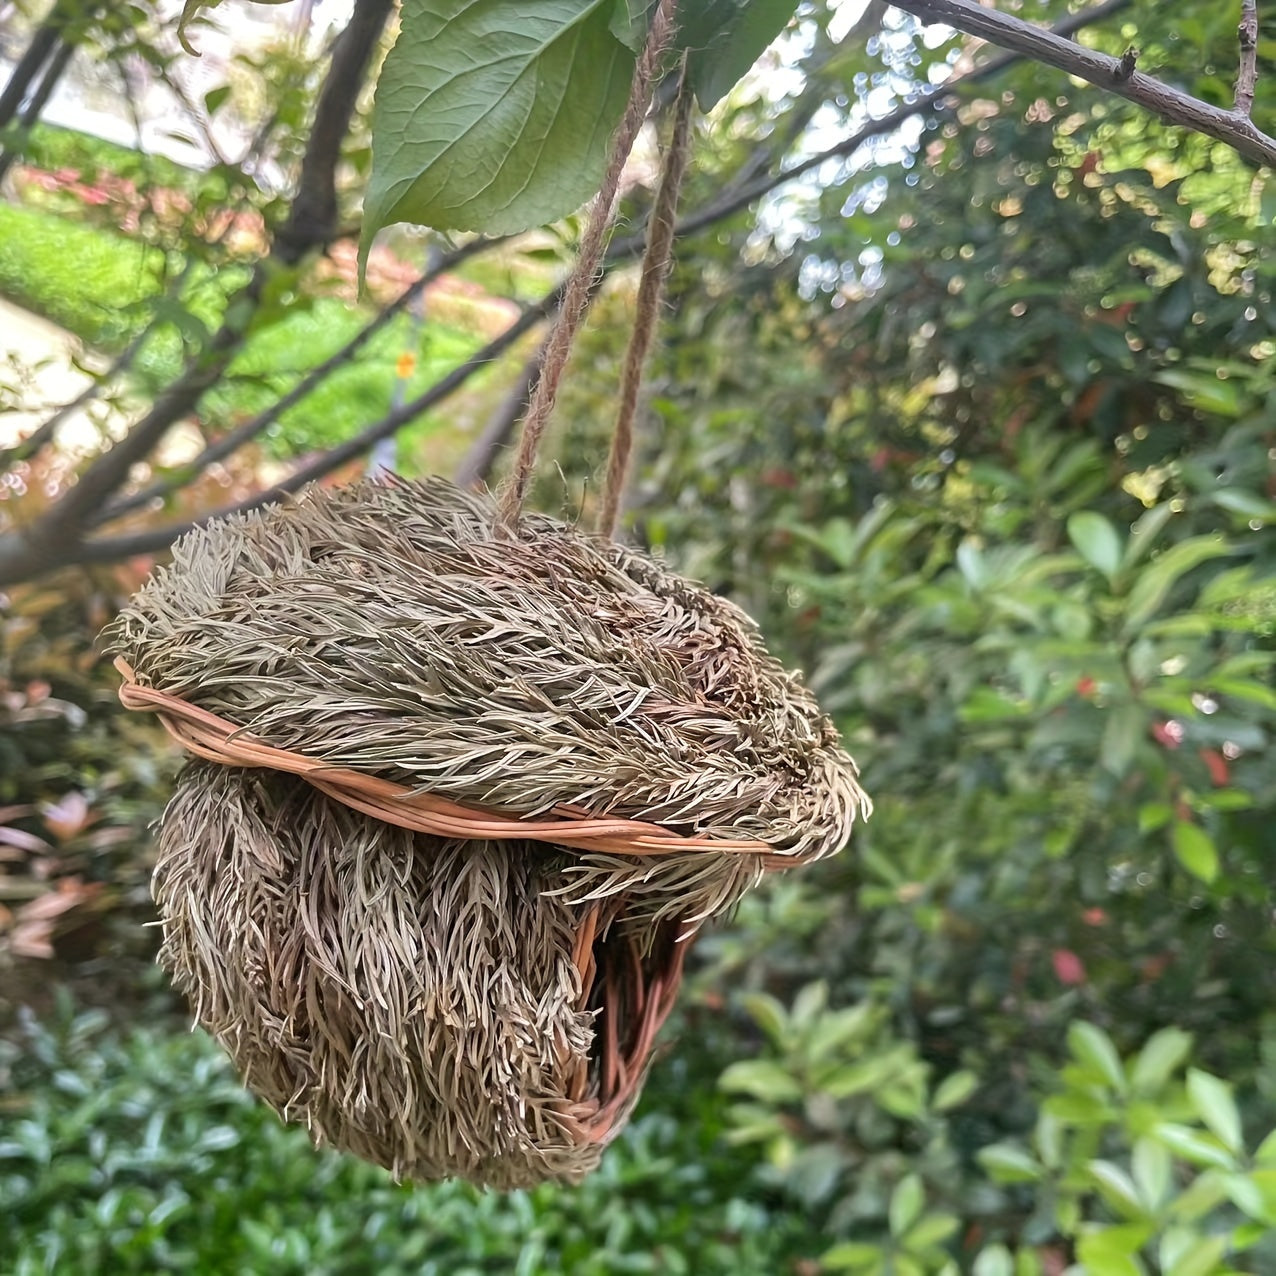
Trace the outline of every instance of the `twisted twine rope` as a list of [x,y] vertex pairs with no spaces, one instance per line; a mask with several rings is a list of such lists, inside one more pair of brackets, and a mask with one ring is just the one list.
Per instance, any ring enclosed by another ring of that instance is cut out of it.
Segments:
[[647,114],[662,60],[672,41],[677,0],[660,0],[651,21],[647,42],[635,68],[628,106],[614,140],[608,165],[579,248],[577,262],[567,282],[560,311],[546,346],[543,366],[524,421],[512,473],[501,496],[497,526],[508,534],[517,523],[534,470],[539,445],[554,407],[558,391],[574,340],[594,295],[608,229],[623,170]]

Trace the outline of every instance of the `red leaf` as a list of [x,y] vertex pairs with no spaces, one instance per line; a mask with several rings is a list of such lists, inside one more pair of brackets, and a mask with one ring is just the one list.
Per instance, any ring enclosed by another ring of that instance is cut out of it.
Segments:
[[1057,977],[1064,985],[1075,986],[1086,983],[1086,971],[1081,959],[1069,949],[1055,949],[1051,955],[1052,964]]
[[1218,787],[1226,786],[1230,779],[1230,769],[1227,761],[1220,751],[1201,747],[1199,755],[1209,771],[1212,783]]

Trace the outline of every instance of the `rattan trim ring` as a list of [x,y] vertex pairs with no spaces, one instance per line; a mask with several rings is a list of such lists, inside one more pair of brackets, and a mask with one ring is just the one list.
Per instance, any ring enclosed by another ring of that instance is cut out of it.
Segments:
[[554,807],[553,818],[529,819],[462,804],[386,780],[265,744],[227,720],[171,694],[137,683],[135,671],[122,656],[113,661],[123,680],[118,696],[127,710],[156,713],[170,736],[189,752],[205,760],[236,767],[271,769],[296,775],[339,802],[383,822],[439,837],[490,840],[522,839],[547,842],[587,851],[650,857],[692,852],[736,854],[751,857],[765,871],[781,871],[804,863],[806,857],[779,853],[763,840],[691,837],[657,824],[614,817],[600,818],[567,806]]

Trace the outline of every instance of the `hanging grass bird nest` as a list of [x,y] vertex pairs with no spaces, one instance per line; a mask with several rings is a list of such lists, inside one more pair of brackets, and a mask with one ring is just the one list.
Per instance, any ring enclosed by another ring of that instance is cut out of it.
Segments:
[[415,1180],[455,1176],[506,1188],[589,1171],[636,1101],[656,1032],[672,1004],[689,940],[705,919],[730,907],[769,870],[808,862],[839,849],[865,802],[853,763],[811,695],[765,651],[744,613],[643,555],[546,517],[525,516],[512,535],[497,531],[495,505],[441,481],[389,481],[324,491],[189,532],[111,630],[128,706],[154,711],[198,759],[187,766],[161,824],[154,888],[165,930],[161,958],[258,1095],[314,1136]]

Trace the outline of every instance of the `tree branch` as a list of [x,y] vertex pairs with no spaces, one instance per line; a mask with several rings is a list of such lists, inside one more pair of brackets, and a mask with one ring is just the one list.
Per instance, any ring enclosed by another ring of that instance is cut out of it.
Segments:
[[0,94],[0,128],[5,127],[15,118],[30,88],[57,44],[67,21],[65,4],[58,0],[32,36],[27,48],[17,62],[4,89]]
[[1180,125],[1227,144],[1244,157],[1262,165],[1276,166],[1276,140],[1260,131],[1244,113],[1217,108],[1132,68],[1127,75],[1122,60],[1088,49],[1049,30],[1032,26],[1017,18],[980,5],[976,0],[891,0],[895,6],[927,23],[940,23],[1018,53],[1082,79],[1146,107],[1167,122]]
[[276,236],[273,251],[278,260],[294,265],[313,248],[330,242],[337,227],[336,169],[370,59],[394,5],[394,0],[359,0],[350,21],[334,45],[329,71],[316,104],[315,116],[302,163],[299,183],[287,220]]
[[1234,111],[1249,118],[1252,111],[1257,77],[1257,60],[1258,26],[1257,0],[1242,0],[1240,23],[1238,27],[1238,36],[1240,53],[1238,75],[1235,88]]
[[242,344],[268,281],[280,268],[295,265],[307,252],[328,242],[336,223],[335,173],[342,139],[356,105],[370,58],[395,0],[357,0],[350,22],[336,42],[316,108],[315,126],[302,164],[297,193],[283,228],[276,237],[269,255],[258,262],[245,288],[229,300],[221,327],[186,370],[157,397],[149,410],[120,441],[98,456],[54,505],[29,526],[0,535],[0,582],[26,578],[74,560],[84,530],[96,513],[126,481],[132,466],[146,457],[175,423],[194,410],[206,391],[217,382]]
[[[781,186],[834,159],[848,157],[871,139],[894,131],[907,120],[926,111],[942,109],[965,86],[987,80],[1021,59],[1021,54],[1010,52],[996,56],[965,74],[926,91],[913,100],[866,124],[844,139],[808,158],[738,189],[701,210],[684,217],[677,226],[676,235],[680,238],[696,233],[742,209]],[[1128,8],[1133,0],[1107,0],[1059,22],[1052,30],[1056,35],[1065,36]],[[613,243],[612,252],[632,256],[642,250],[642,235],[636,234]]]
[[491,415],[456,471],[454,480],[459,487],[471,489],[486,481],[490,475],[497,453],[512,437],[516,425],[527,405],[539,375],[545,351],[545,341],[527,361],[502,402]]
[[214,441],[182,468],[180,477],[159,481],[109,504],[90,519],[88,526],[98,526],[144,507],[154,501],[168,496],[212,465],[226,458],[240,447],[256,438],[277,421],[286,411],[305,398],[335,371],[353,360],[362,348],[433,282],[471,257],[501,242],[504,238],[473,240],[441,258],[384,308],[343,346],[303,376],[295,386],[269,407]]

